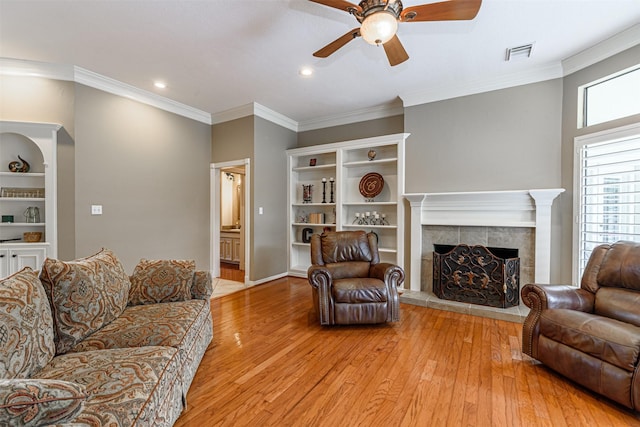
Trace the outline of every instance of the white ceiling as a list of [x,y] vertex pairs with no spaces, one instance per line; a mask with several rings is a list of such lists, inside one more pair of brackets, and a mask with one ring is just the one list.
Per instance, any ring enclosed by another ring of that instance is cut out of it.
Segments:
[[[314,58],[311,53],[359,25],[348,13],[304,0],[114,1],[101,0],[61,1],[0,0],[0,57],[77,66],[215,115],[234,108],[255,102],[302,124],[395,105],[412,105],[495,87],[497,82],[522,82],[562,76],[561,61],[640,23],[640,0],[484,0],[478,15],[473,21],[400,23],[398,35],[411,58],[404,63],[390,68],[382,49],[356,39],[327,59]],[[505,49],[535,42],[532,58],[505,63]],[[301,77],[298,72],[305,65],[314,69],[313,77]],[[429,0],[402,0],[405,7],[433,2]],[[166,80],[168,87],[162,91],[153,87],[154,79]]]

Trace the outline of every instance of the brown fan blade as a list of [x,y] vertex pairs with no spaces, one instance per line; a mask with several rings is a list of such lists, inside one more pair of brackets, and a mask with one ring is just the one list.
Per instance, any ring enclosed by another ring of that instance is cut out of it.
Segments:
[[351,13],[352,10],[359,13],[362,13],[362,8],[358,5],[342,0],[310,0],[310,1],[327,6],[335,8],[346,11],[346,12]]
[[383,44],[384,49],[388,59],[391,66],[397,65],[409,59],[410,58],[396,34],[392,39],[387,42]]
[[360,36],[360,32],[359,28],[355,28],[317,51],[312,55],[316,57],[325,58],[332,54],[350,41]]
[[400,21],[405,22],[434,21],[461,20],[470,20],[476,17],[481,5],[482,0],[452,0],[409,7],[403,10],[400,16]]

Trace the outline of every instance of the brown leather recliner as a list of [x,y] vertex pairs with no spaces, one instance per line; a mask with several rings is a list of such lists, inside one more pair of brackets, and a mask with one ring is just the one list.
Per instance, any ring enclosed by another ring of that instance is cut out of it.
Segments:
[[405,272],[397,265],[380,262],[376,234],[363,231],[339,231],[311,235],[311,259],[312,265],[308,270],[308,279],[313,289],[313,304],[322,325],[344,324],[371,324],[398,321],[400,308],[397,288],[403,284]]
[[604,244],[594,248],[582,278],[580,288],[569,286],[528,284],[522,288],[522,299],[531,310],[524,322],[522,341],[523,352],[585,387],[634,410],[640,410],[640,243],[621,241],[614,244]]

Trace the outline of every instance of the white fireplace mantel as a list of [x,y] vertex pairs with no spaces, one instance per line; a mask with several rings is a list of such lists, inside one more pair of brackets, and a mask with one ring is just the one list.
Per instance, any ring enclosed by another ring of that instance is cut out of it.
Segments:
[[403,195],[409,201],[411,209],[410,278],[410,290],[420,291],[422,247],[422,225],[478,226],[505,227],[535,227],[535,283],[549,283],[550,278],[551,228],[551,209],[554,199],[565,190],[561,188],[537,189],[525,190],[433,193],[412,193]]

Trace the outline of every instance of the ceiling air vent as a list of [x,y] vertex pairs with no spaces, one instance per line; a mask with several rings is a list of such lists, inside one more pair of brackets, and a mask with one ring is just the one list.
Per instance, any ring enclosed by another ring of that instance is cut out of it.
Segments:
[[531,54],[533,48],[533,44],[529,44],[520,46],[506,49],[506,54],[505,61],[511,61],[513,60],[529,58]]

